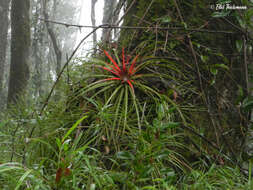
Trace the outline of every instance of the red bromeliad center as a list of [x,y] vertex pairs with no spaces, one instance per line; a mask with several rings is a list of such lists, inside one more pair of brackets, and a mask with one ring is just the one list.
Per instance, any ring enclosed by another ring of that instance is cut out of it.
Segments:
[[120,74],[121,75],[120,78],[122,81],[123,82],[128,82],[126,81],[130,80],[130,76],[129,76],[128,72],[123,70]]
[[138,55],[134,58],[130,67],[131,68],[125,67],[128,66],[129,60],[128,58],[126,64],[125,61],[124,49],[122,49],[122,66],[119,66],[114,59],[110,56],[108,52],[104,50],[105,55],[108,57],[113,64],[114,65],[106,64],[111,68],[103,67],[103,69],[108,71],[115,75],[116,77],[104,79],[107,80],[121,80],[123,84],[124,82],[128,83],[130,87],[131,87],[133,91],[134,89],[132,84],[133,80],[131,80],[131,76],[135,74],[136,71],[135,66],[136,61],[138,57]]

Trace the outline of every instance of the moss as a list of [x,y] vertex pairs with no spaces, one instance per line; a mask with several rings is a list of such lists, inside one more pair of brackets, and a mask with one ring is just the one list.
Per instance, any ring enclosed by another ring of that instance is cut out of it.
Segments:
[[[235,55],[239,53],[236,51],[235,42],[242,36],[219,33],[194,32],[175,30],[149,30],[123,30],[120,37],[120,42],[126,47],[131,50],[141,51],[142,56],[150,57],[154,56],[161,57],[173,57],[178,59],[173,66],[180,72],[176,72],[171,69],[163,70],[159,70],[158,72],[167,74],[171,79],[170,84],[172,80],[178,85],[179,99],[177,102],[178,106],[191,105],[195,108],[204,108],[206,111],[197,111],[193,113],[185,112],[189,119],[189,123],[199,129],[204,136],[215,144],[224,145],[224,138],[233,146],[234,151],[239,151],[240,140],[243,141],[242,131],[240,126],[244,123],[237,108],[234,104],[237,96],[234,92],[238,89],[238,82],[242,87],[245,82],[243,70],[241,66],[242,61],[242,57],[231,58],[230,55]],[[185,26],[181,21],[177,10],[173,1],[161,0],[155,0],[147,13],[147,8],[152,0],[138,0],[125,18],[123,25],[136,26],[140,20],[133,16],[134,14],[139,18],[145,17],[139,26],[156,26],[157,23],[160,27],[186,27],[189,29],[197,29],[204,26],[203,29],[212,30],[237,31],[221,19],[212,19],[211,15],[213,11],[205,1],[197,0],[192,2],[180,0],[176,1],[184,20]],[[196,64],[189,43],[188,35],[189,33],[194,50],[197,56],[197,62],[201,77],[202,83],[202,89],[200,85],[199,77],[196,71]],[[226,65],[228,69],[218,68],[216,74],[212,74],[211,70],[215,64],[222,64]],[[207,105],[215,123],[217,130],[215,131],[207,109]],[[167,16],[171,18],[169,22],[163,22],[163,18]],[[225,146],[224,151],[230,152],[229,147]],[[200,140],[193,135],[190,137],[197,141]],[[232,14],[229,19],[237,20]],[[165,60],[157,60],[161,65]],[[229,136],[224,137],[223,134],[229,134]],[[204,101],[204,93],[207,101]],[[135,36],[133,36],[133,31],[135,31]],[[129,0],[129,4],[133,1]]]

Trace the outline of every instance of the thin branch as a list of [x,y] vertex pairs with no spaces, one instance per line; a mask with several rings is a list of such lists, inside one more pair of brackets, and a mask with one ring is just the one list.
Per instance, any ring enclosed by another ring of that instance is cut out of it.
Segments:
[[[200,72],[198,61],[196,55],[196,53],[193,46],[190,35],[188,33],[187,37],[189,41],[189,45],[193,56],[197,72],[199,83],[201,92],[202,92],[205,97],[204,93],[203,84]],[[176,0],[173,0],[174,3],[180,18],[181,22],[185,23],[184,22],[184,20],[180,10],[177,4]],[[204,101],[206,101],[206,99],[204,96]]]
[[[243,52],[244,66],[245,80],[246,96],[248,96],[250,91],[249,86],[249,81],[248,68],[247,53],[247,44],[246,37],[247,36],[243,35]],[[245,127],[246,125],[246,129],[248,132],[248,126],[249,122],[251,119],[251,115],[252,111],[250,111],[247,115],[246,123]]]
[[243,34],[246,38],[247,39],[251,41],[253,41],[252,37],[250,37],[248,32],[246,31],[248,30],[244,31],[246,30],[242,30],[244,29],[239,27],[241,26],[237,26],[237,25],[233,23],[229,20],[224,17],[225,18],[221,18],[232,26],[239,31],[239,33]]
[[20,126],[19,121],[12,135],[12,150],[10,162],[14,161],[13,160],[13,159],[15,152],[15,142],[16,134]]
[[166,31],[166,37],[164,45],[164,50],[162,51],[166,51],[166,47],[168,42],[168,34],[169,36],[168,31]]
[[[152,0],[146,9],[146,10],[141,18],[137,24],[137,27],[139,27],[139,26],[143,21],[145,17],[149,11],[151,7],[154,2],[154,0]],[[129,44],[129,47],[131,47],[131,45],[136,34],[136,29],[132,35],[132,37]],[[155,27],[157,32],[157,25]]]
[[124,15],[120,18],[116,24],[118,26],[123,19],[128,13],[133,6],[135,4],[136,0],[133,0],[131,4],[129,6],[125,12],[124,10]]
[[71,24],[55,21],[39,18],[39,20],[41,20],[45,22],[49,22],[55,24],[64,25],[65,27],[69,27],[86,28],[95,28],[93,29],[102,28],[111,28],[128,29],[141,29],[139,30],[151,29],[156,30],[154,29],[161,30],[176,30],[190,32],[198,32],[209,33],[213,33],[218,34],[216,33],[227,34],[240,34],[240,32],[224,31],[220,30],[216,31],[217,30],[198,29],[188,29],[180,27],[160,27],[152,26],[148,27],[142,26],[123,26],[109,25],[107,24],[99,26],[81,25]]
[[[45,108],[48,104],[50,97],[51,97],[54,90],[61,77],[63,72],[68,65],[69,63],[72,59],[77,51],[85,40],[100,28],[105,26],[107,25],[100,25],[87,35],[83,38],[74,50],[71,55],[66,62],[59,74],[54,84],[53,85],[49,94],[45,101],[45,102],[40,111],[40,114],[41,116]],[[32,136],[36,126],[34,126],[31,131],[28,137],[29,140]],[[25,165],[25,156],[23,158],[23,162]],[[23,151],[24,153],[25,151],[25,147]],[[23,154],[25,155],[25,153]]]
[[[156,26],[155,35],[156,37],[154,51],[154,57],[156,54],[157,49],[158,37],[158,33],[157,28]],[[158,26],[158,24],[155,25]]]
[[243,49],[244,65],[245,79],[246,95],[246,97],[249,93],[249,82],[248,71],[247,56],[247,49],[246,38],[244,34],[243,37]]
[[242,168],[239,163],[238,163],[236,159],[233,159],[228,155],[221,150],[222,149],[217,146],[212,142],[197,132],[193,130],[193,129],[189,127],[184,125],[180,125],[180,127],[186,130],[187,130],[193,134],[199,137],[200,138],[212,147],[221,153],[225,158],[229,158],[229,161],[233,162],[232,163],[237,165],[240,169],[241,171],[242,169]]
[[231,21],[224,17],[222,19],[228,23],[236,29],[242,33],[246,35],[246,33],[243,29],[242,31],[242,28],[241,28],[235,24],[231,22]]
[[[216,135],[216,139],[218,146],[219,144],[219,137],[217,131],[217,130],[214,119],[213,118],[211,115],[211,111],[208,104],[206,95],[203,87],[203,83],[200,71],[199,64],[197,58],[196,53],[194,49],[190,35],[191,34],[187,34],[187,39],[188,37],[189,44],[191,51],[191,52],[193,56],[196,69],[197,75],[199,82],[200,91],[201,91],[203,99],[204,102],[207,107],[208,114],[212,123],[213,128]],[[182,23],[184,23],[184,20],[178,5],[176,0],[173,0],[175,6],[177,10],[179,16]]]
[[[62,57],[62,51],[61,51],[58,43],[57,42],[56,34],[55,33],[53,29],[49,24],[50,24],[49,22],[45,22],[47,30],[52,42],[54,51],[55,52],[56,60],[56,73],[58,74],[60,70]],[[44,17],[48,20],[49,17],[47,12],[46,9],[47,5],[47,1],[45,0],[43,2],[43,11]]]
[[82,44],[86,39],[100,28],[104,27],[105,26],[107,25],[100,25],[87,35],[83,38],[74,50],[69,58],[63,67],[56,80],[46,100],[40,112],[40,114],[42,114],[44,110],[44,109],[47,105],[50,98],[53,92],[55,87],[59,80],[62,74],[66,67],[72,59],[75,54]]

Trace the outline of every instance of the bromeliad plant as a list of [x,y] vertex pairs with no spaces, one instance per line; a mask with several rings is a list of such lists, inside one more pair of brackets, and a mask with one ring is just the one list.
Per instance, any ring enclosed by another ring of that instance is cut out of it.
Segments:
[[100,78],[98,77],[102,77],[105,79],[99,80],[89,85],[88,90],[89,90],[91,86],[97,85],[99,86],[103,86],[103,84],[109,88],[110,84],[120,87],[122,87],[127,86],[124,84],[126,84],[130,87],[132,95],[135,96],[135,90],[136,88],[145,93],[146,94],[150,95],[153,97],[159,97],[160,95],[155,89],[151,87],[146,84],[147,82],[144,78],[151,77],[160,77],[161,74],[159,74],[156,72],[149,71],[149,73],[141,73],[141,71],[145,69],[149,65],[153,63],[151,62],[145,62],[139,63],[137,66],[137,60],[139,56],[139,55],[135,56],[133,60],[130,63],[129,58],[129,56],[126,56],[124,52],[124,48],[122,48],[122,58],[121,62],[119,58],[115,52],[116,62],[108,52],[104,50],[104,52],[106,56],[111,62],[111,64],[107,63],[106,61],[96,60],[97,66],[108,72],[103,75],[95,75],[95,77]]
[[[152,72],[152,67],[149,67],[153,62],[136,62],[139,56],[135,56],[131,62],[125,53],[123,48],[121,61],[115,52],[115,59],[106,51],[104,51],[105,55],[111,62],[111,64],[105,61],[100,60],[96,60],[96,66],[93,74],[88,76],[99,80],[87,85],[83,90],[81,94],[88,102],[97,101],[103,101],[104,109],[112,115],[113,124],[109,126],[107,130],[110,135],[107,134],[107,139],[111,139],[110,137],[117,137],[126,132],[135,129],[129,126],[138,126],[139,130],[141,130],[142,120],[140,116],[140,113],[144,114],[145,109],[150,105],[154,103],[161,98],[161,94],[156,89],[150,85],[146,79],[149,77],[161,77],[161,74],[157,72]],[[100,125],[104,128],[104,124]]]
[[136,71],[137,71],[135,67],[137,58],[138,58],[138,55],[134,58],[130,67],[128,67],[129,63],[129,59],[128,58],[126,64],[125,62],[124,47],[122,50],[122,66],[120,67],[114,59],[110,56],[108,52],[104,50],[105,55],[108,57],[113,64],[113,65],[106,64],[111,68],[109,69],[106,67],[102,67],[103,69],[108,71],[115,75],[117,77],[108,78],[104,80],[119,80],[123,83],[128,83],[131,88],[133,91],[134,93],[134,88],[132,83],[134,83],[133,79],[137,77],[135,76],[142,76],[140,75],[135,75]]

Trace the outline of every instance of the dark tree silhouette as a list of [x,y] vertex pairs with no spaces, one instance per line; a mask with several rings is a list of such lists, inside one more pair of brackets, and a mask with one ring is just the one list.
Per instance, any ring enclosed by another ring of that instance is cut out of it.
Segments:
[[30,22],[29,18],[30,0],[12,0],[11,13],[11,56],[10,77],[9,82],[8,103],[8,107],[12,103],[16,103],[19,95],[21,95],[25,88],[26,88],[29,77],[29,71],[28,62],[30,42]]

